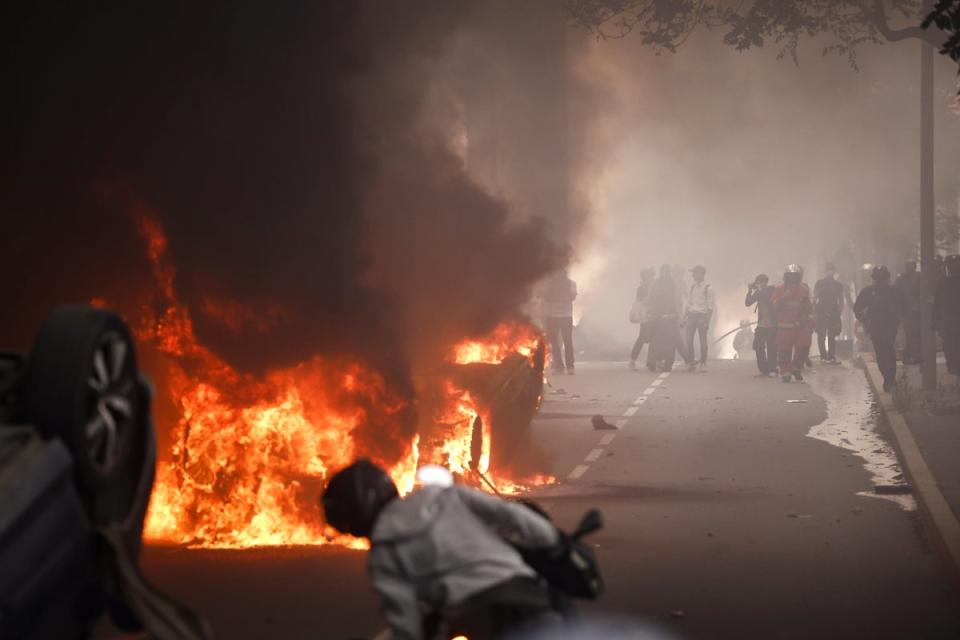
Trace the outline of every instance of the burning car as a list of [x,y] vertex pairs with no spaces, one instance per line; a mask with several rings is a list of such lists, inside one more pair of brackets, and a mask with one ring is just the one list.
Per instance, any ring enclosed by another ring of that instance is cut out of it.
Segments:
[[146,218],[142,224],[156,280],[154,300],[135,311],[134,335],[143,348],[157,353],[164,367],[161,390],[177,413],[169,429],[170,449],[162,453],[145,529],[146,538],[157,543],[221,548],[337,544],[360,548],[366,543],[339,535],[321,521],[315,501],[327,477],[360,457],[368,457],[388,471],[402,492],[412,491],[417,468],[425,464],[442,464],[465,481],[492,491],[517,493],[525,486],[551,480],[533,464],[527,445],[530,421],[538,408],[542,391],[545,350],[539,330],[519,320],[503,323],[487,336],[459,341],[428,371],[415,373],[411,389],[396,387],[372,363],[345,355],[315,355],[291,367],[274,369],[261,376],[237,370],[201,341],[195,333],[190,310],[177,299],[173,284],[175,271],[166,254],[166,239],[160,227]]

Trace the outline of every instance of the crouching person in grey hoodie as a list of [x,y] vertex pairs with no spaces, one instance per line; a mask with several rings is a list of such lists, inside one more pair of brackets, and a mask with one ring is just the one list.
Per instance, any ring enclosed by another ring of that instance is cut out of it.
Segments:
[[510,630],[537,623],[551,616],[550,596],[531,568],[523,560],[515,547],[552,548],[561,544],[560,534],[551,522],[524,505],[506,501],[463,486],[426,486],[401,499],[388,474],[367,460],[360,460],[333,476],[323,494],[322,503],[328,523],[341,532],[371,539],[368,567],[373,585],[383,599],[384,611],[394,639],[431,639],[440,631],[473,639],[496,638]]

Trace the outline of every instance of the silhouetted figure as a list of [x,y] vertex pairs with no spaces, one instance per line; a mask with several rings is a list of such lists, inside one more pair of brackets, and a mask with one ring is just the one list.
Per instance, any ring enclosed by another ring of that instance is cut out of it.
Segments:
[[[685,357],[689,370],[693,371],[699,363],[700,370],[705,372],[708,353],[708,330],[715,308],[715,301],[713,292],[708,284],[704,281],[706,269],[703,265],[697,265],[691,269],[694,281],[687,293],[684,317],[686,330],[685,346],[686,345]],[[700,357],[697,361],[694,341],[695,335],[699,335]]]
[[652,331],[653,327],[648,314],[649,301],[653,286],[655,273],[654,268],[646,267],[641,270],[641,283],[637,288],[635,300],[631,313],[631,321],[640,323],[638,335],[630,354],[629,369],[636,369],[636,362],[640,355],[644,345],[651,342]]
[[803,381],[802,370],[808,356],[814,326],[813,309],[809,288],[802,282],[803,272],[802,267],[792,263],[785,270],[783,282],[774,289],[772,300],[777,320],[777,338],[778,358],[782,380],[785,384],[791,381],[791,376],[798,381]]
[[577,296],[577,285],[568,275],[567,271],[563,269],[552,276],[547,283],[544,298],[546,307],[545,312],[545,327],[551,350],[551,365],[554,373],[574,374],[573,317],[573,302]]
[[883,391],[889,391],[894,388],[896,381],[896,359],[895,342],[898,329],[906,308],[906,302],[901,291],[890,284],[890,271],[884,266],[876,266],[870,275],[874,283],[862,289],[855,302],[854,311],[857,318],[864,326],[873,344],[877,363],[884,380]]
[[917,270],[917,261],[907,261],[903,272],[898,277],[894,286],[900,291],[904,298],[906,307],[903,322],[905,341],[903,359],[904,364],[914,364],[919,363],[922,357],[921,346],[921,312],[922,290],[921,275]]
[[759,274],[749,288],[745,300],[745,306],[756,305],[757,321],[757,327],[755,332],[754,347],[760,377],[766,377],[776,374],[778,361],[776,343],[777,328],[772,298],[774,288],[769,285],[769,277],[765,274]]
[[663,371],[670,371],[674,364],[676,352],[679,347],[679,320],[681,308],[681,298],[679,289],[672,279],[670,265],[662,265],[660,271],[660,276],[654,281],[648,311],[652,328],[652,338],[647,359],[647,366],[650,371],[656,371],[658,367]]
[[945,258],[946,276],[937,287],[934,300],[933,319],[934,329],[940,334],[948,371],[955,375],[960,375],[960,255],[952,255]]
[[835,346],[836,340],[842,331],[841,318],[844,302],[844,288],[836,279],[836,266],[830,261],[826,266],[826,275],[814,285],[814,307],[816,311],[816,329],[818,337],[818,346],[821,362],[837,363]]

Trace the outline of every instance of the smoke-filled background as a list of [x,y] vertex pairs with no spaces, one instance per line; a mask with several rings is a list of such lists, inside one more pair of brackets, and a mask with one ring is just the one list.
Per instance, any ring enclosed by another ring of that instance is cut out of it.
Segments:
[[[798,62],[777,59],[776,44],[739,53],[721,43],[720,34],[699,30],[674,54],[657,55],[637,38],[591,42],[576,71],[603,89],[603,104],[592,124],[597,139],[605,140],[606,154],[589,180],[594,214],[591,237],[582,245],[574,275],[581,275],[582,330],[605,350],[624,358],[636,331],[625,321],[642,266],[703,264],[717,296],[719,315],[715,335],[755,316],[742,305],[747,283],[763,271],[776,283],[788,263],[804,265],[810,285],[822,275],[825,261],[836,260],[843,280],[854,280],[862,263],[886,263],[896,275],[907,258],[918,258],[919,222],[920,44],[911,41],[859,48],[856,71],[845,57],[821,54],[828,42],[803,41]],[[960,166],[960,118],[951,109],[956,92],[956,68],[948,59],[936,59],[936,204],[956,217]],[[729,338],[720,353],[730,354]]]
[[[634,38],[599,42],[568,26],[557,2],[417,2],[258,3],[62,6],[33,3],[7,9],[2,50],[4,77],[0,258],[3,344],[22,349],[55,303],[99,298],[134,305],[153,284],[136,213],[148,211],[167,231],[177,293],[190,309],[200,341],[239,369],[256,373],[305,360],[316,353],[355,355],[385,374],[395,389],[411,389],[411,373],[437,360],[452,340],[486,331],[525,304],[536,281],[571,258],[579,289],[580,340],[589,357],[625,355],[635,330],[626,318],[641,266],[705,264],[721,305],[718,328],[725,329],[749,314],[742,304],[743,285],[762,270],[776,276],[789,261],[805,265],[811,282],[827,259],[842,257],[847,278],[865,261],[896,264],[915,253],[918,193],[919,45],[909,42],[860,49],[857,72],[842,58],[821,56],[820,42],[803,43],[798,66],[767,48],[737,54],[709,32],[694,34],[676,54],[657,55]],[[938,59],[937,204],[956,212],[960,124],[949,108],[954,91],[954,66]]]
[[523,305],[535,280],[562,264],[567,254],[565,237],[550,233],[544,211],[532,208],[513,216],[510,203],[477,185],[469,176],[454,143],[461,122],[444,69],[473,10],[469,3],[444,1],[403,3],[193,3],[73,5],[24,4],[10,9],[3,46],[4,84],[0,268],[4,306],[2,333],[5,346],[25,348],[41,320],[56,303],[100,299],[135,310],[154,285],[137,217],[147,212],[167,233],[176,294],[190,310],[199,340],[239,370],[259,373],[324,354],[350,354],[384,374],[393,389],[412,392],[412,370],[440,359],[453,340],[487,331]]

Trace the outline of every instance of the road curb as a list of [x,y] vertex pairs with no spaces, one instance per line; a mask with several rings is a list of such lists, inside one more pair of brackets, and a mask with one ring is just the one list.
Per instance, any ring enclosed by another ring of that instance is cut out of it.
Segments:
[[863,360],[866,375],[881,408],[894,435],[901,463],[912,485],[921,511],[934,533],[939,546],[951,565],[955,576],[960,580],[960,523],[938,487],[936,481],[923,456],[904,417],[895,407],[892,394],[882,391],[882,378],[877,363]]

